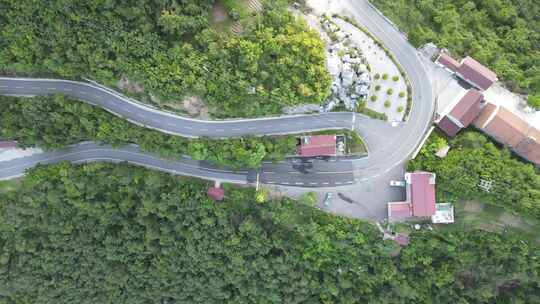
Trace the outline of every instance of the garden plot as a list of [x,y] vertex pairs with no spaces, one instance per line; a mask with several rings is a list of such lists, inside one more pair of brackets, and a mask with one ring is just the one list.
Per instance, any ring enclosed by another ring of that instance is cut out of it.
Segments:
[[359,48],[364,58],[366,59],[371,71],[370,72],[372,81],[368,97],[367,108],[384,114],[388,117],[388,121],[403,121],[407,104],[407,85],[397,66],[381,47],[376,44],[374,40],[361,30],[349,23],[338,18],[331,18],[348,36],[348,39],[355,42],[355,46]]

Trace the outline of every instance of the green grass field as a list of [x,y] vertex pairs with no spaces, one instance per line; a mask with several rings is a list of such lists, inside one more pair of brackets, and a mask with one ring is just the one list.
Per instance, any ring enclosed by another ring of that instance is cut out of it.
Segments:
[[454,204],[455,210],[455,217],[456,221],[454,224],[437,226],[438,229],[451,230],[483,230],[500,233],[511,232],[515,232],[537,242],[540,242],[540,220],[514,215],[503,209],[503,208],[475,201],[465,201]]

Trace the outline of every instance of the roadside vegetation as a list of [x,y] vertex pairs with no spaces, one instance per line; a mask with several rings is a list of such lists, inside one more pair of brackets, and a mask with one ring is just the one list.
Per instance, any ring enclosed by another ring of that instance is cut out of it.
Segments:
[[205,160],[216,165],[232,168],[254,168],[259,167],[263,159],[270,160],[280,160],[289,154],[294,154],[297,141],[294,135],[286,136],[248,137],[219,140],[206,138],[192,139],[171,135],[137,126],[102,109],[69,99],[61,94],[51,97],[16,98],[12,97],[0,96],[0,138],[17,140],[23,146],[37,146],[48,149],[56,149],[87,140],[92,140],[118,146],[130,143],[138,144],[142,150],[155,153],[167,158],[174,159],[182,155],[189,155],[197,160]]
[[402,0],[373,0],[372,2],[387,16],[395,22],[408,36],[409,41],[416,46],[420,46],[428,42],[434,42],[440,47],[448,48],[452,53],[458,56],[469,55],[494,69],[502,79],[506,81],[513,90],[533,95],[540,96],[540,54],[538,50],[540,43],[540,7],[536,0],[476,0],[470,1],[460,0],[424,1]]
[[[58,149],[87,140],[97,141],[118,147],[130,143],[135,143],[144,151],[156,153],[165,158],[176,159],[182,155],[188,155],[197,160],[204,160],[218,166],[235,169],[258,168],[263,160],[274,161],[283,160],[286,156],[296,154],[297,135],[269,136],[247,136],[239,138],[221,139],[202,138],[192,139],[167,134],[135,125],[100,108],[70,99],[63,95],[26,98],[0,96],[0,138],[14,140],[24,147],[37,146],[47,149]],[[348,130],[329,130],[315,133],[316,134],[343,134],[347,137],[349,154],[363,155],[368,151],[362,140],[355,132]]]
[[0,73],[11,75],[49,76],[76,79],[86,77],[113,87],[122,76],[127,76],[131,81],[143,84],[145,94],[155,96],[151,100],[159,105],[181,103],[185,96],[201,96],[216,118],[258,116],[281,113],[282,106],[292,106],[304,103],[319,103],[329,95],[331,78],[326,71],[324,45],[317,32],[311,30],[305,22],[287,11],[288,0],[267,1],[261,14],[252,16],[241,35],[214,29],[209,21],[213,0],[125,1],[115,0],[106,2],[65,0],[53,1],[38,1],[4,1],[0,13]]
[[269,303],[539,303],[540,248],[514,234],[503,235],[486,232],[413,232],[409,246],[400,250],[391,240],[384,241],[374,225],[330,215],[304,204],[285,198],[257,202],[254,189],[225,186],[226,198],[222,203],[212,202],[206,195],[208,183],[125,165],[100,164],[74,165],[63,163],[53,166],[42,166],[29,171],[18,190],[0,194],[0,281],[3,301],[14,303]]
[[[475,200],[499,206],[510,212],[524,216],[540,219],[540,174],[531,164],[523,162],[515,157],[506,148],[501,148],[483,135],[474,131],[462,131],[457,137],[449,142],[451,148],[447,156],[441,159],[434,154],[448,143],[443,136],[434,132],[422,149],[416,159],[409,162],[408,170],[425,170],[435,172],[437,176],[437,198],[439,202],[454,202]],[[481,180],[493,183],[489,192],[484,191],[479,187]]]

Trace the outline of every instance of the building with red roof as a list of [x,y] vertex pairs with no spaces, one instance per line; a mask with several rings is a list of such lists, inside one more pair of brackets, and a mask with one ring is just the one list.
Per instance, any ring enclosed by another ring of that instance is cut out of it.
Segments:
[[333,156],[337,154],[336,139],[336,135],[315,135],[311,136],[303,136],[300,141],[300,145],[298,147],[298,154],[305,157],[324,156]]
[[435,181],[436,177],[435,173],[419,171],[418,172],[408,173],[405,174],[405,178],[407,190],[407,197],[408,197],[412,207],[412,215],[415,217],[430,217],[435,214]]
[[222,201],[224,198],[224,190],[223,188],[215,187],[210,187],[207,192],[208,196],[214,200],[218,201]]
[[471,57],[467,56],[460,62],[451,57],[447,52],[443,50],[437,59],[436,62],[473,86],[484,91],[490,88],[492,84],[498,81],[497,74]]
[[15,141],[0,141],[0,149],[9,149],[16,148],[17,146],[17,142]]
[[432,217],[437,213],[435,193],[436,176],[434,173],[422,171],[420,171],[405,173],[406,200],[401,202],[388,202],[388,217],[390,221],[398,221],[413,217],[422,218]]
[[452,72],[454,73],[458,71],[461,64],[447,53],[444,51],[442,51],[436,61],[444,67],[448,69]]
[[457,72],[460,77],[468,82],[472,85],[482,90],[487,90],[494,83],[498,81],[497,75],[492,71],[472,58],[468,56],[462,60],[461,64]]
[[484,98],[481,92],[473,88],[466,93],[447,115],[442,118],[438,123],[439,128],[450,137],[454,137],[461,129],[469,126],[479,115],[482,109]]

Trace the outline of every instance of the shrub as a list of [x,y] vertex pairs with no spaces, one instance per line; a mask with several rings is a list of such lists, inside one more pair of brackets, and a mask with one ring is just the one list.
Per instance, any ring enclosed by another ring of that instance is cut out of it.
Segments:
[[377,96],[376,95],[372,95],[370,98],[371,101],[373,102],[377,101]]
[[399,113],[403,112],[404,109],[403,106],[398,106],[397,109],[398,114]]
[[384,103],[384,107],[387,108],[389,108],[391,106],[391,102],[388,100],[387,99]]
[[381,87],[380,85],[376,85],[375,87],[375,91],[380,91]]
[[388,96],[389,95],[392,95],[393,93],[393,89],[391,88],[390,87],[387,91]]
[[399,80],[399,76],[395,75],[397,76],[393,76],[392,79],[395,83],[396,82]]
[[399,93],[399,97],[402,98],[406,97],[405,96],[405,91],[404,93],[403,91]]
[[531,95],[533,96],[529,96],[527,100],[527,104],[533,108],[538,111],[540,111],[540,95]]
[[388,73],[387,75],[386,73],[382,75],[382,79],[385,80],[387,80],[389,76],[388,77]]
[[374,79],[377,80],[381,78],[381,75],[378,73],[377,72],[374,76]]

